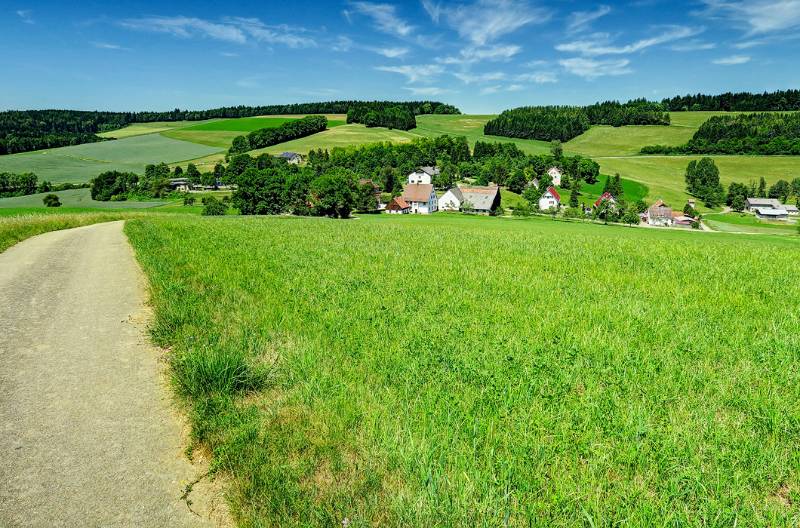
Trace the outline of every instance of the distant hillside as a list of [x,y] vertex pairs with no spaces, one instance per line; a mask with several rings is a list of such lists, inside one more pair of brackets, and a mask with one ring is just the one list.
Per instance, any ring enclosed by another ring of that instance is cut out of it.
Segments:
[[[279,105],[223,107],[205,110],[174,110],[166,112],[108,112],[65,110],[32,110],[0,112],[0,155],[102,141],[96,134],[124,127],[132,123],[194,121],[216,118],[234,118],[264,115],[317,114],[346,114],[355,108],[359,116],[381,116],[373,122],[380,127],[385,122],[404,129],[409,122],[413,123],[414,116],[422,114],[460,114],[459,108],[439,102],[428,101],[393,102],[389,101],[333,101],[328,102],[303,103]],[[405,116],[398,120],[397,115]]]
[[800,110],[800,90],[781,90],[773,92],[766,92],[758,94],[747,92],[732,93],[728,92],[718,95],[710,95],[702,94],[679,96],[663,100],[662,103],[671,111],[777,111]]

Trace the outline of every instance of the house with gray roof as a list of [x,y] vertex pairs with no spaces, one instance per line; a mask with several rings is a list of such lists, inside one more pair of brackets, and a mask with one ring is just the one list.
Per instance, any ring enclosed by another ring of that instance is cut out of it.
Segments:
[[746,198],[746,209],[749,211],[754,211],[755,208],[766,208],[777,209],[783,207],[779,200],[775,199],[763,198]]
[[438,167],[424,166],[408,175],[407,184],[433,184],[433,178],[440,174],[440,170]]
[[461,187],[455,186],[450,189],[443,195],[439,199],[439,209],[443,210],[468,212],[478,214],[492,214],[500,205],[501,199],[499,187],[495,186],[467,186]]
[[290,164],[297,164],[302,163],[303,159],[301,155],[294,152],[282,152],[278,157],[286,160]]

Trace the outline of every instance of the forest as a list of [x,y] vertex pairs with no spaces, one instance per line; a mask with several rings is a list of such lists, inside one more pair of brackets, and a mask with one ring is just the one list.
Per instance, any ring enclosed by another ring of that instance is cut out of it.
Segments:
[[368,127],[383,127],[391,129],[410,130],[417,126],[414,112],[409,108],[393,104],[390,106],[366,105],[362,105],[351,107],[347,113],[347,123],[358,123],[363,124]]
[[647,146],[641,149],[641,154],[742,154],[765,155],[800,155],[800,114],[792,113],[759,113],[712,117],[703,123],[688,143],[680,146],[667,146],[661,145]]
[[593,125],[623,126],[628,125],[669,125],[670,120],[662,105],[642,99],[636,99],[623,104],[615,101],[609,101],[584,107],[570,106],[556,106],[522,107],[505,111],[485,125],[484,130],[485,135],[491,135],[548,141],[555,140],[565,142],[582,134]]
[[194,121],[215,118],[234,118],[264,115],[317,114],[346,114],[353,107],[374,110],[379,114],[389,107],[399,107],[415,115],[424,114],[456,114],[461,113],[456,107],[439,102],[427,101],[394,102],[382,101],[332,101],[328,102],[302,103],[281,105],[223,107],[205,110],[174,110],[162,112],[118,112],[59,110],[32,110],[0,112],[0,155],[102,141],[96,134],[121,128],[133,123],[169,121]]
[[698,94],[681,96],[665,99],[662,102],[669,111],[777,111],[800,110],[800,90],[780,90],[774,92],[754,93],[746,92],[732,93],[728,92],[723,94],[715,95]]
[[327,117],[320,115],[311,115],[300,119],[286,122],[277,127],[257,129],[251,132],[246,136],[237,136],[233,141],[228,153],[235,154],[266,147],[321,132],[327,128]]

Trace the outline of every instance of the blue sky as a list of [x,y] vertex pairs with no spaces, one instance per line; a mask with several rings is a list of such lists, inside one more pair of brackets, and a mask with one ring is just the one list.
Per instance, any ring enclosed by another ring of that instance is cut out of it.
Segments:
[[398,2],[337,1],[188,1],[72,2],[3,0],[0,15],[0,65],[4,74],[0,89],[0,108],[62,108],[128,110],[212,107],[239,104],[264,104],[339,99],[433,99],[451,103],[470,113],[491,112],[527,104],[584,104],[607,99],[660,98],[689,92],[758,91],[800,87],[800,0],[636,0],[626,3],[569,1],[479,0],[452,2],[429,0]]

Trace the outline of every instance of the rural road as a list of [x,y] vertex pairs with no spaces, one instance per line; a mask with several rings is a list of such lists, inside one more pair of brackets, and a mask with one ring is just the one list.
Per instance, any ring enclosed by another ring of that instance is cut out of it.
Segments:
[[180,420],[172,408],[158,353],[148,343],[144,325],[147,319],[144,282],[120,222],[113,222],[44,234],[22,242],[0,254],[0,487],[0,527],[110,527],[115,526],[180,527],[213,526],[206,516],[194,515],[181,498],[184,485],[202,473],[182,456]]

